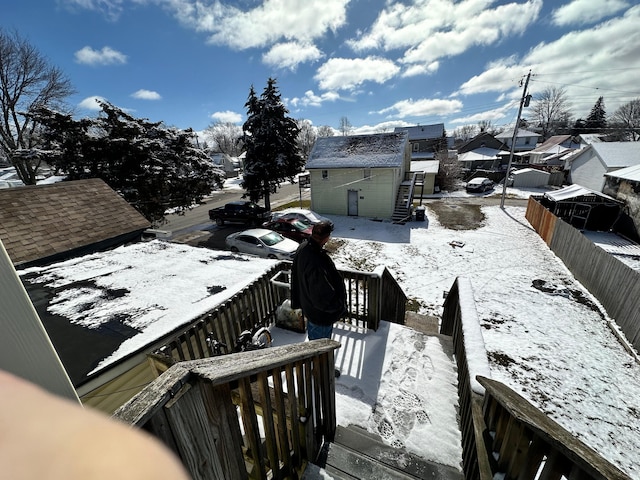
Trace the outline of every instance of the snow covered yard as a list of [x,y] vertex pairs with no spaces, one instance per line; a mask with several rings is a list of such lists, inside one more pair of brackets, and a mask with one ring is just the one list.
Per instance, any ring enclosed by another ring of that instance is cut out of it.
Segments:
[[[448,230],[440,225],[431,210],[427,208],[427,221],[398,225],[359,218],[335,217],[335,233],[337,249],[333,255],[339,266],[369,270],[378,265],[386,265],[393,272],[408,296],[420,304],[420,313],[441,315],[444,292],[448,291],[457,276],[465,276],[471,279],[493,378],[509,385],[606,458],[633,477],[640,478],[640,464],[635,453],[640,441],[640,366],[618,341],[612,332],[609,319],[592,296],[578,283],[560,260],[551,252],[524,218],[525,209],[520,207],[483,207],[484,225],[476,230]],[[414,365],[408,360],[404,366],[407,371],[394,374],[400,379]]]

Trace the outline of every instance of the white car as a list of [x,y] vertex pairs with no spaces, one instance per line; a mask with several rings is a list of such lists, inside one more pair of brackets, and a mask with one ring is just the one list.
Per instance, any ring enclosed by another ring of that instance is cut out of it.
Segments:
[[295,208],[289,208],[279,211],[272,212],[272,219],[280,218],[291,219],[298,219],[312,225],[325,221],[331,225],[331,229],[333,230],[334,226],[333,222],[329,219],[323,216],[322,216],[311,210],[293,207]]
[[256,228],[234,233],[226,237],[226,244],[232,252],[239,252],[246,253],[268,258],[286,260],[292,260],[299,245],[298,243],[290,239],[284,237],[280,234],[272,230],[261,228]]

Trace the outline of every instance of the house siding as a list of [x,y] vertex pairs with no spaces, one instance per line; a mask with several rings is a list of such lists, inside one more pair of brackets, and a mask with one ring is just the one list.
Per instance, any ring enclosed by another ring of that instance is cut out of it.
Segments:
[[[371,168],[371,177],[364,179],[364,168],[329,169],[327,180],[322,178],[322,170],[310,170],[311,187],[311,209],[323,214],[348,215],[348,190],[358,190],[358,216],[379,217],[391,217],[395,202],[395,195],[401,180],[401,172],[399,168]],[[393,188],[388,187],[393,184]]]
[[604,184],[604,175],[607,171],[599,156],[591,148],[587,148],[583,153],[573,160],[571,168],[571,182],[588,188],[600,192],[602,191]]

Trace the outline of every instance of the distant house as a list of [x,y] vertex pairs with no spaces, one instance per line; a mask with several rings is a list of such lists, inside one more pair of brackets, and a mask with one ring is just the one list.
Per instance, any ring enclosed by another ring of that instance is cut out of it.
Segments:
[[94,251],[102,250],[139,239],[145,229],[150,228],[150,222],[146,219],[103,181],[99,179],[89,179],[43,185],[0,189],[0,237],[14,265],[24,266],[48,263]]
[[557,135],[551,137],[547,140],[533,149],[522,155],[523,162],[535,165],[563,165],[562,158],[568,153],[580,148],[580,143],[571,135]]
[[578,151],[572,156],[569,167],[569,182],[580,185],[602,193],[605,182],[605,175],[627,167],[640,165],[640,142],[596,142]]
[[[537,133],[518,128],[515,140],[514,152],[521,152],[533,150],[537,145],[541,137],[538,133]],[[510,150],[513,142],[513,129],[502,132],[494,137],[506,145],[508,150]]]
[[640,164],[614,171],[609,173],[605,173],[605,182],[603,192],[625,203],[627,207],[629,215],[634,224],[635,231],[640,233]]
[[482,132],[458,147],[458,160],[464,169],[473,170],[481,169],[484,170],[496,170],[508,163],[509,149],[505,144],[487,132]]
[[223,169],[227,178],[234,178],[238,177],[239,173],[242,169],[242,161],[237,157],[232,157],[226,154],[220,153],[215,153],[211,155],[212,162]]
[[395,127],[394,133],[407,132],[411,150],[411,157],[412,161],[429,160],[434,160],[436,153],[444,147],[447,147],[447,141],[445,134],[444,124],[440,123],[438,124],[413,126],[409,127]]
[[310,174],[312,209],[320,213],[327,214],[391,218],[393,213],[400,185],[405,179],[405,172],[410,171],[411,153],[407,132],[401,132],[364,135],[326,137],[318,138],[309,156],[306,167]]

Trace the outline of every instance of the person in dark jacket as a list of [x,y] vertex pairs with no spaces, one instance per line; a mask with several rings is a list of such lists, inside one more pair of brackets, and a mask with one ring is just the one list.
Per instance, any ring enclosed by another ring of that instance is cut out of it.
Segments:
[[334,323],[340,319],[346,312],[346,291],[343,279],[329,255],[323,248],[329,239],[331,232],[331,225],[327,222],[321,222],[313,226],[311,237],[300,245],[294,258],[291,275],[291,305],[293,309],[301,308],[303,314],[307,321],[307,329],[308,339],[331,338]]

